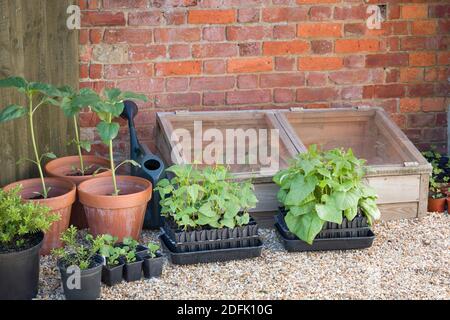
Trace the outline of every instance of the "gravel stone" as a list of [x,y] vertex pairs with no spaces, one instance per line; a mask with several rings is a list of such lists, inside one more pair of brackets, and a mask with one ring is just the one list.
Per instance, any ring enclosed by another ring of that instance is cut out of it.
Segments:
[[[102,299],[120,300],[125,299],[215,299],[450,299],[450,217],[446,214],[430,214],[419,219],[378,222],[373,229],[377,237],[372,248],[361,250],[297,253],[288,253],[283,248],[274,229],[261,229],[260,233],[264,239],[264,248],[261,258],[240,261],[184,266],[171,265],[167,261],[161,278],[129,283],[124,282],[112,288],[102,286]],[[55,259],[50,256],[41,259],[41,273],[39,294],[37,299],[64,299],[60,283],[60,278]],[[157,232],[144,231],[142,237],[145,242],[157,239]]]

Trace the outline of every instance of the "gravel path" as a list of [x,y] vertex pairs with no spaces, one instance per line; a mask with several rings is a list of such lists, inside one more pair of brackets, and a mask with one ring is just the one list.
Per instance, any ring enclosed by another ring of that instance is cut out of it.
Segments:
[[[450,299],[450,219],[448,215],[430,214],[421,219],[380,222],[373,228],[377,237],[372,248],[364,250],[306,253],[287,253],[283,248],[274,230],[261,230],[265,243],[262,256],[256,259],[190,266],[177,266],[166,263],[161,279],[144,280],[129,284],[124,282],[112,288],[102,286],[102,299],[109,299]],[[39,299],[63,299],[58,270],[52,257],[44,257],[41,262],[41,279]],[[156,238],[157,233],[145,231],[143,235],[145,241]]]

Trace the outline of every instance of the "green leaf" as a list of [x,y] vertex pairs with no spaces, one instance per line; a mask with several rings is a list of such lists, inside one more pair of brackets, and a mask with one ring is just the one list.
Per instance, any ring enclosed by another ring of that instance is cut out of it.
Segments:
[[100,137],[105,144],[109,143],[109,141],[114,139],[117,137],[120,127],[121,126],[117,123],[113,122],[114,123],[109,123],[102,121],[97,125],[97,129]]
[[10,105],[3,109],[0,113],[0,123],[7,122],[16,119],[20,118],[27,114],[27,109],[21,106],[17,105]]
[[353,207],[346,209],[344,212],[344,214],[348,221],[352,221],[356,216],[358,212],[358,207]]
[[81,148],[88,152],[92,151],[91,150],[91,143],[89,141],[85,141],[81,140],[83,141],[79,141],[79,144]]
[[319,218],[315,212],[310,213],[296,217],[289,213],[286,215],[285,220],[289,230],[297,236],[297,237],[311,245],[318,233],[319,234],[323,227],[324,221]]
[[56,159],[57,157],[54,153],[50,152],[46,153],[41,156],[41,158]]
[[29,90],[33,92],[38,92],[47,96],[52,97],[60,97],[64,95],[64,93],[61,93],[57,88],[52,85],[43,83],[31,82],[28,86],[28,90]]
[[374,200],[370,198],[366,198],[368,199],[363,199],[359,202],[359,206],[360,206],[362,211],[366,216],[368,219],[370,226],[373,222],[373,220],[377,220],[381,218],[381,214],[375,201],[376,200]]
[[145,102],[149,101],[148,100],[147,96],[143,94],[141,94],[130,92],[123,92],[120,97],[121,97],[121,100],[139,100]]
[[123,102],[119,102],[110,106],[110,113],[112,114],[113,118],[119,117],[122,113],[124,109],[125,106]]
[[343,223],[342,222],[342,211],[337,208],[332,198],[329,198],[327,202],[324,204],[316,204],[315,208],[318,215],[322,220],[332,222],[339,224]]
[[234,228],[235,227],[235,223],[233,218],[229,218],[225,217],[222,219],[221,219],[220,223],[226,227],[230,228]]
[[355,208],[358,206],[358,202],[360,198],[358,193],[357,192],[353,190],[354,191],[344,192],[334,192],[331,197],[332,197],[337,208],[342,211],[351,208]]
[[28,85],[27,81],[23,78],[19,77],[11,77],[4,79],[0,80],[0,88],[6,88],[13,87],[22,89],[26,89],[27,85]]
[[194,184],[196,185],[187,186],[187,191],[191,199],[191,201],[195,203],[197,201],[199,193],[199,189],[200,189],[199,185]]
[[212,210],[210,203],[206,203],[200,207],[199,212],[207,217],[213,217],[217,214]]
[[317,179],[315,176],[307,177],[305,181],[304,176],[298,175],[292,182],[290,190],[286,197],[285,201],[285,205],[291,206],[300,205],[305,198],[314,191],[317,183]]
[[104,90],[105,96],[106,96],[108,100],[112,101],[116,101],[119,97],[121,93],[121,90],[117,88],[108,88]]

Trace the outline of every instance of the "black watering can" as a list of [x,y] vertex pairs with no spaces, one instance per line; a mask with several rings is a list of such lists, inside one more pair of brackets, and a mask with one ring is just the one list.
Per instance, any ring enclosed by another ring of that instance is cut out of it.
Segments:
[[[132,101],[124,101],[125,108],[121,115],[122,118],[128,120],[130,137],[130,158],[140,164],[141,167],[137,167],[131,166],[131,175],[138,176],[147,179],[152,183],[154,188],[160,179],[164,178],[165,168],[164,162],[157,156],[152,153],[147,146],[140,144],[137,137],[136,129],[134,123],[134,119],[138,112],[138,106]],[[161,216],[160,214],[161,208],[159,204],[160,200],[160,193],[153,191],[152,198],[148,205],[146,212],[144,223],[144,228],[151,229],[157,229],[161,227]]]

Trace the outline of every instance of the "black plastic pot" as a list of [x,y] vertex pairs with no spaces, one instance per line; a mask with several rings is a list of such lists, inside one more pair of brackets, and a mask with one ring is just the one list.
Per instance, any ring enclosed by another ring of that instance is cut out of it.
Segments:
[[129,282],[139,281],[141,279],[142,275],[143,263],[143,259],[137,255],[136,260],[138,261],[131,263],[125,263],[123,272],[123,276],[126,281]]
[[148,255],[144,257],[143,266],[144,277],[148,279],[151,278],[160,277],[162,273],[164,262],[164,258],[161,253],[157,252],[155,257],[153,258]]
[[120,283],[123,279],[123,275],[124,263],[120,261],[119,265],[112,267],[108,267],[107,265],[103,266],[102,273],[102,282],[108,286],[113,286]]
[[39,252],[43,242],[44,234],[39,232],[36,236],[36,245],[28,249],[19,252],[5,253],[0,254],[0,300],[29,300],[35,298],[38,292],[40,260],[40,256]]
[[78,288],[74,288],[68,287],[74,284],[74,273],[68,274],[67,269],[71,266],[66,266],[62,261],[58,261],[58,266],[61,274],[61,278],[63,286],[64,293],[67,300],[95,300],[100,298],[101,290],[102,266],[103,268],[104,259],[100,255],[96,255],[93,260],[91,268],[84,270],[80,270],[80,285]]
[[234,228],[210,229],[206,229],[190,231],[184,231],[177,229],[176,225],[174,221],[163,218],[163,226],[162,230],[168,239],[167,244],[172,251],[179,253],[205,251],[223,249],[247,247],[256,246],[259,240],[258,231],[258,226],[255,220],[252,217],[248,225]]
[[188,252],[178,253],[171,250],[168,245],[169,239],[164,233],[160,237],[163,250],[166,252],[169,259],[173,264],[182,265],[186,265],[203,263],[224,262],[234,260],[240,260],[258,257],[261,256],[263,244],[261,239],[259,237],[255,246],[223,249],[209,250],[194,252]]

